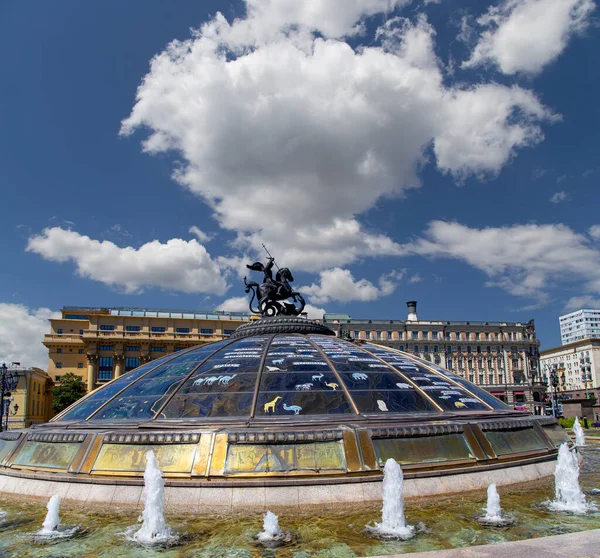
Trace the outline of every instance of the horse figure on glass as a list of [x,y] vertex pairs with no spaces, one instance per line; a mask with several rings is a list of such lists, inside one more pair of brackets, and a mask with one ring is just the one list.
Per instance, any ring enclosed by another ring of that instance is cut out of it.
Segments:
[[[253,281],[248,282],[244,276],[245,289],[246,293],[253,292],[249,305],[251,313],[260,314],[266,317],[270,317],[278,315],[297,316],[304,310],[305,302],[302,296],[299,292],[294,291],[290,283],[294,281],[294,277],[287,267],[279,268],[265,246],[263,245],[268,255],[267,265],[257,262],[245,266],[250,270],[264,273],[263,283],[259,284]],[[274,279],[272,270],[273,266],[278,268]],[[258,307],[253,308],[252,304],[256,298]],[[289,298],[293,302],[286,302]]]

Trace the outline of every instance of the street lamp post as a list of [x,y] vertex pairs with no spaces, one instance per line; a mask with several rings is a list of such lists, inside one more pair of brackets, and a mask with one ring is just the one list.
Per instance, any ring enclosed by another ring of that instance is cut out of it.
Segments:
[[550,379],[553,390],[552,398],[552,402],[553,416],[556,417],[558,416],[558,402],[557,389],[559,381],[557,372],[555,367],[553,367],[550,375]]
[[[14,373],[8,369],[6,363],[3,363],[0,367],[0,432],[8,429],[8,418],[11,393],[17,386],[19,378],[18,373]],[[13,362],[12,365],[20,365],[20,362]]]

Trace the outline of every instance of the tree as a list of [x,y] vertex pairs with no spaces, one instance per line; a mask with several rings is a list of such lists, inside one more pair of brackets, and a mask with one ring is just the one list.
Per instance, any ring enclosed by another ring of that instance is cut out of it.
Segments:
[[53,395],[52,410],[56,413],[60,412],[82,397],[86,392],[86,388],[79,376],[69,372],[62,376],[60,384],[53,389]]

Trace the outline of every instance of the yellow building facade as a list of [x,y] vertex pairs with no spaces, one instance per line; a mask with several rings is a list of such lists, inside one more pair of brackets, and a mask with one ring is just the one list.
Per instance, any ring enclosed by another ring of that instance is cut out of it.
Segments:
[[[25,369],[18,368],[9,370],[14,374],[18,374],[19,380],[16,389],[12,391],[10,396],[4,405],[8,405],[8,429],[15,429],[26,428],[32,425],[46,422],[54,415],[51,408],[52,398],[52,391],[54,384],[46,372],[37,368]],[[3,421],[6,420],[6,414],[3,414]]]
[[138,308],[108,308],[64,307],[61,311],[62,317],[50,320],[51,330],[42,341],[49,351],[48,374],[53,381],[59,383],[61,376],[68,372],[78,375],[91,391],[101,385],[145,363],[175,351],[228,338],[241,325],[257,318],[248,314],[231,312],[206,312],[161,310]]

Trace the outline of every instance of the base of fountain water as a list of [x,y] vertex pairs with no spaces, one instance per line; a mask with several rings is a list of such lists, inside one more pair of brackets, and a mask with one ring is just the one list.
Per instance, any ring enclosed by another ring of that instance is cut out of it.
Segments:
[[593,503],[584,503],[580,504],[566,503],[554,501],[546,501],[542,505],[551,511],[555,512],[568,513],[577,515],[581,515],[585,514],[589,512],[593,512],[598,511],[597,506]]
[[55,530],[45,529],[43,528],[33,534],[33,537],[36,542],[51,542],[60,539],[67,539],[72,538],[85,532],[79,525],[71,526],[65,526],[61,525]]
[[265,533],[260,533],[255,536],[255,541],[259,544],[265,547],[270,548],[276,548],[282,546],[287,545],[296,541],[297,537],[292,532],[288,531],[282,531],[277,535],[273,536]]
[[408,540],[414,537],[417,533],[425,530],[424,524],[420,524],[417,527],[410,525],[401,526],[396,528],[384,526],[380,523],[375,522],[374,524],[370,524],[365,527],[367,533],[374,537],[386,540]]
[[169,529],[169,530],[163,533],[147,534],[140,528],[133,526],[125,531],[124,535],[127,540],[146,546],[166,548],[172,547],[181,544],[182,540],[180,536]]
[[515,516],[509,513],[505,513],[500,516],[491,516],[485,515],[477,518],[478,523],[484,526],[489,527],[506,527],[514,524],[517,520]]

